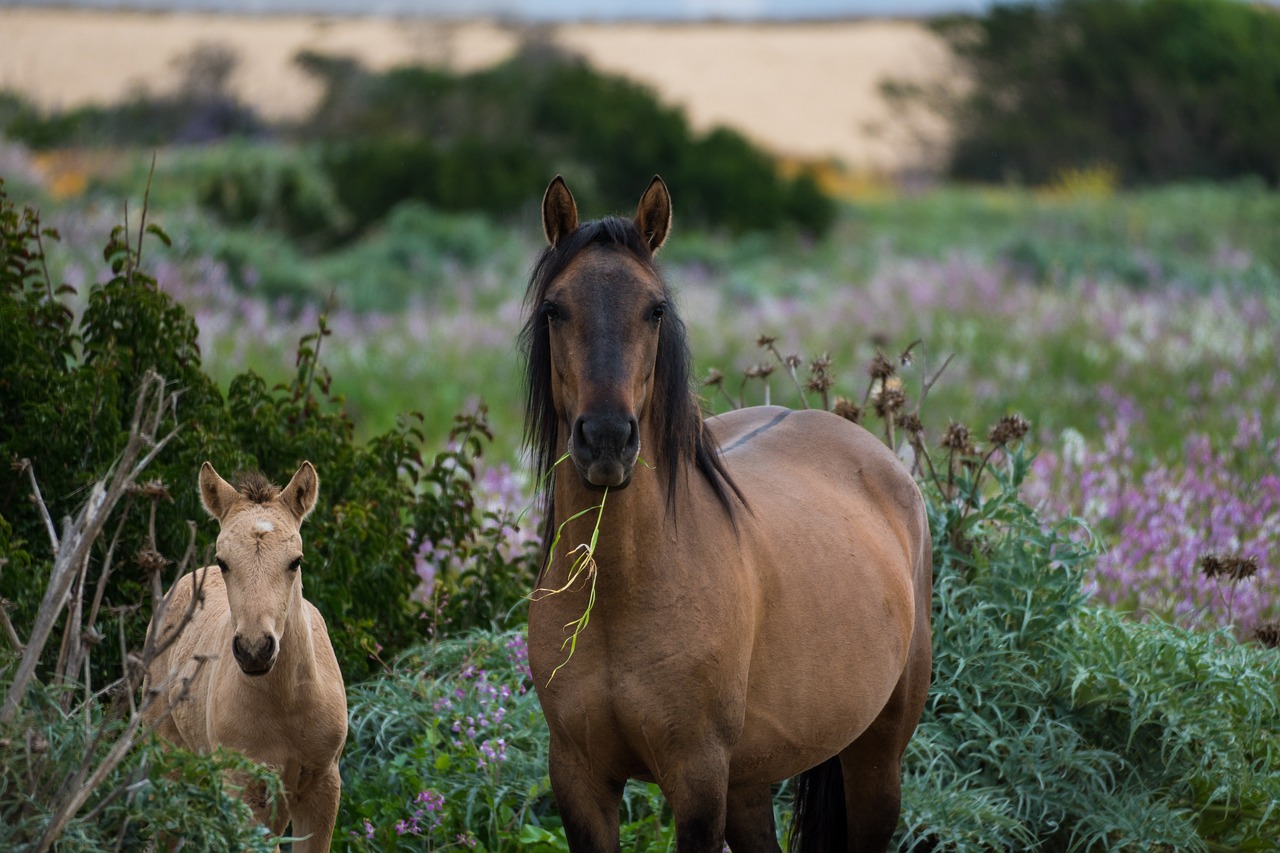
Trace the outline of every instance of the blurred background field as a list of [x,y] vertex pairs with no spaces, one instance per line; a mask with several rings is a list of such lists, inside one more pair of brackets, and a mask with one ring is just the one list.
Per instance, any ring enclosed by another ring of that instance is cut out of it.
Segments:
[[[1064,584],[1121,613],[1274,647],[1280,598],[1280,123],[1280,15],[1271,7],[1217,0],[1066,0],[926,19],[675,23],[141,14],[2,8],[0,171],[6,193],[59,233],[44,243],[49,280],[75,289],[61,299],[82,316],[93,285],[112,277],[101,247],[115,223],[159,222],[171,243],[146,237],[142,265],[196,323],[200,367],[222,395],[238,400],[246,371],[295,391],[302,339],[330,374],[325,413],[345,412],[356,445],[374,449],[415,411],[426,456],[448,447],[456,415],[485,405],[492,440],[481,442],[473,499],[511,577],[463,595],[484,560],[425,530],[423,511],[379,571],[396,577],[397,624],[379,636],[375,614],[316,579],[317,590],[350,610],[352,667],[368,675],[431,631],[457,638],[518,625],[520,588],[532,563],[527,508],[518,337],[525,281],[543,244],[538,204],[549,178],[564,173],[586,217],[629,212],[654,171],[666,178],[675,204],[674,233],[658,258],[680,301],[708,410],[762,402],[822,405],[822,391],[804,387],[813,360],[830,359],[831,393],[866,406],[871,357],[911,349],[913,379],[947,366],[920,413],[931,441],[961,421],[977,435],[1013,411],[1031,421],[1022,497],[1048,524],[1076,517],[1075,544],[1099,548]],[[370,733],[380,715],[464,688],[486,708],[498,690],[452,645],[445,666],[411,656],[359,693]],[[522,804],[480,803],[493,838],[512,814],[542,828],[547,794],[497,782],[498,735],[536,742],[538,723],[522,697],[510,706],[521,722],[457,744],[476,775],[449,777],[461,799],[485,777]],[[431,780],[391,761],[400,748],[439,756],[450,738],[405,731],[350,753],[407,799]],[[1203,779],[1135,793],[1134,815],[1158,793],[1195,818],[1206,839],[1232,837],[1210,817]],[[1066,817],[983,801],[992,833],[1014,812],[1033,834],[1000,836],[1008,850],[1051,836]],[[664,849],[655,790],[628,795],[636,849]],[[475,652],[521,686],[519,636],[481,634]],[[410,808],[370,782],[387,800],[358,813],[382,845],[395,844],[394,819]],[[1249,575],[1225,580],[1206,556],[1252,560]],[[1269,827],[1239,793],[1243,825]],[[1153,825],[1135,829],[1132,850],[1161,837]],[[1078,681],[1058,696],[1076,711]],[[441,589],[473,609],[440,605]],[[527,849],[554,842],[529,829]],[[428,690],[405,667],[433,673]],[[797,355],[795,380],[777,357]]]

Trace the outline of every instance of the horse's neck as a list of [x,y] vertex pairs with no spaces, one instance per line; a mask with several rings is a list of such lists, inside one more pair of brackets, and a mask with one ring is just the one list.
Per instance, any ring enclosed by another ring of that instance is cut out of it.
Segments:
[[561,471],[557,478],[555,493],[555,533],[561,530],[560,543],[556,546],[554,572],[563,577],[577,558],[584,553],[581,547],[595,541],[592,556],[602,568],[607,567],[610,578],[625,582],[631,572],[642,572],[650,561],[659,558],[654,547],[664,537],[664,527],[672,521],[666,515],[666,494],[658,470],[637,464],[630,484],[622,490],[594,491],[584,488],[573,469]]
[[305,599],[299,586],[293,593],[294,599],[281,641],[280,655],[273,672],[278,671],[281,677],[293,688],[304,688],[316,680],[317,670],[314,639],[310,617]]

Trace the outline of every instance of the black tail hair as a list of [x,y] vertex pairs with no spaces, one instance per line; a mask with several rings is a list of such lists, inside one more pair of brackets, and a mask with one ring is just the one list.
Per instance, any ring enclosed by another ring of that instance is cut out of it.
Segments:
[[846,850],[848,845],[845,794],[841,764],[838,755],[804,772],[795,778],[794,810],[788,837],[789,853],[828,853]]

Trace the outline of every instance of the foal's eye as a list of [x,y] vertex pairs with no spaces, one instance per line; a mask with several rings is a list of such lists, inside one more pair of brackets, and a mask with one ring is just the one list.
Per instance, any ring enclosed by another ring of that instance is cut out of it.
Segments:
[[289,568],[290,572],[296,571],[299,569],[302,561],[302,557],[297,557],[290,563]]
[[222,572],[225,573],[229,570],[227,563],[223,559],[219,558],[215,561],[217,565]]
[[651,319],[656,322],[662,319],[666,310],[666,303],[661,303],[654,307],[651,312]]

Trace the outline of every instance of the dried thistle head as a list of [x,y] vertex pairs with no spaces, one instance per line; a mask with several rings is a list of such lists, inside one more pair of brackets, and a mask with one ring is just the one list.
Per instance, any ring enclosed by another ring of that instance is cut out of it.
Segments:
[[824,373],[831,367],[831,359],[828,353],[824,352],[822,355],[814,359],[810,363],[810,369],[811,373]]
[[1263,645],[1271,649],[1280,648],[1280,619],[1273,619],[1260,624],[1255,628],[1254,637]]
[[164,499],[171,503],[174,501],[164,484],[158,479],[153,479],[144,483],[132,483],[127,487],[127,491],[134,494],[138,494],[148,498],[157,499]]
[[834,380],[824,372],[822,373],[814,373],[806,382],[806,389],[818,393],[824,393],[833,386]]
[[993,445],[1002,446],[1022,439],[1029,432],[1030,425],[1028,421],[1018,413],[1001,417],[989,430],[988,439]]
[[909,413],[899,417],[898,422],[901,429],[910,434],[919,435],[923,433],[924,429],[923,425],[917,413]]
[[860,423],[863,416],[863,411],[861,407],[849,400],[844,398],[837,398],[833,410],[834,413],[854,423]]
[[1206,554],[1201,556],[1198,562],[1202,573],[1206,577],[1211,579],[1222,578],[1232,581],[1240,581],[1254,576],[1257,572],[1259,567],[1257,558],[1252,556]]
[[703,382],[704,387],[717,387],[721,385],[724,379],[724,375],[719,369],[711,368]]
[[776,336],[765,335],[761,334],[758,338],[756,343],[759,348],[768,348],[772,346],[776,340]]
[[885,380],[894,375],[896,369],[892,361],[886,358],[883,352],[877,351],[871,362],[868,371],[873,380]]
[[900,386],[896,386],[891,383],[886,383],[879,393],[875,395],[873,402],[876,413],[880,418],[885,419],[891,416],[895,416],[905,407],[906,397]]
[[163,570],[170,561],[153,548],[149,547],[144,547],[134,558],[135,563],[143,569],[143,571],[149,574]]
[[803,361],[801,357],[798,353],[790,353],[784,359],[784,363],[787,368],[793,371],[802,365]]
[[951,422],[945,430],[941,443],[942,447],[962,455],[972,455],[976,453],[976,449],[971,438],[968,427],[961,423]]

